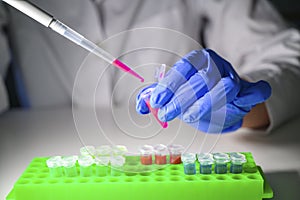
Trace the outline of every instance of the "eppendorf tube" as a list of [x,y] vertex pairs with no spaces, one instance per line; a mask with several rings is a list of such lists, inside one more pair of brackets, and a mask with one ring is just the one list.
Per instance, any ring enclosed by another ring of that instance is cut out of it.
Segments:
[[159,144],[154,146],[155,160],[155,164],[160,165],[168,164],[167,163],[167,159],[168,151],[167,146],[166,146],[162,144]]
[[49,167],[50,176],[55,177],[59,177],[63,176],[62,163],[62,161],[61,156],[52,156],[54,157],[50,157],[46,162],[48,169]]
[[113,158],[112,156],[110,160],[111,164],[111,176],[118,176],[122,175],[123,169],[123,167],[125,163],[125,158],[122,156],[114,156]]
[[148,89],[144,91],[142,96],[141,96],[145,102],[148,108],[153,115],[157,121],[163,128],[167,128],[168,127],[168,123],[166,122],[162,122],[158,117],[158,112],[159,108],[152,108],[150,104],[150,98],[152,93],[154,89],[155,88],[148,88]]
[[80,148],[80,154],[83,156],[91,156],[93,157],[95,153],[95,147],[93,146],[84,146]]
[[98,157],[110,157],[112,153],[113,150],[112,150],[111,146],[107,145],[101,145],[103,146],[96,147],[95,152],[95,156]]
[[110,157],[106,156],[98,156],[95,158],[96,170],[96,175],[99,176],[107,176],[109,173],[109,169],[108,164],[109,166]]
[[229,156],[225,153],[216,153],[212,155],[214,156],[213,157],[215,161],[215,173],[218,174],[223,174],[227,173],[227,163],[231,161],[230,160]]
[[181,159],[183,163],[184,169],[184,173],[187,175],[192,175],[196,174],[196,163],[195,165],[196,155],[193,153],[185,153],[181,155]]
[[112,151],[114,156],[125,156],[125,155],[128,151],[127,147],[123,145],[115,145],[114,147],[113,145]]
[[139,149],[140,153],[140,160],[142,165],[151,165],[152,163],[152,159],[154,148],[150,145],[144,145]]
[[78,157],[76,156],[64,156],[66,157],[62,157],[62,165],[64,168],[64,172],[67,177],[73,177],[77,176],[76,162]]
[[170,164],[180,164],[181,162],[181,155],[184,149],[185,148],[181,145],[177,144],[172,144],[168,146],[168,148],[170,155]]
[[214,164],[214,160],[212,154],[208,153],[201,153],[197,155],[198,160],[200,164],[200,171],[199,169],[200,174],[211,174],[212,172],[212,165]]
[[86,155],[88,156],[80,156],[78,159],[78,163],[80,167],[80,175],[83,177],[87,177],[92,176],[92,165],[94,164],[94,160],[92,156]]
[[234,152],[236,153],[231,153],[230,155],[231,161],[230,172],[234,174],[242,173],[243,169],[243,164],[247,162],[245,155],[244,155],[240,153]]

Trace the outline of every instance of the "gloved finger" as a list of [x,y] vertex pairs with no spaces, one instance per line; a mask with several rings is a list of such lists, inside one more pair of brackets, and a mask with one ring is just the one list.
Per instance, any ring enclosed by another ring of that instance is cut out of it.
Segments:
[[230,77],[238,83],[239,83],[240,79],[239,75],[236,72],[232,66],[228,61],[224,59],[220,56],[214,51],[210,49],[206,49],[210,56],[213,60],[217,67],[221,76],[221,77],[225,77],[229,76]]
[[157,83],[153,84],[142,89],[138,94],[136,98],[136,111],[141,114],[148,114],[150,111],[143,97],[145,91],[149,89],[150,88],[155,88],[157,84],[155,84]]
[[190,78],[188,82],[184,83],[175,93],[169,102],[164,106],[159,109],[158,116],[161,121],[169,121],[175,118],[183,112],[189,107],[196,101],[206,93],[208,92],[208,88],[206,84],[205,79],[201,73],[196,73],[195,75]]
[[259,81],[255,83],[251,83],[246,81],[241,81],[242,84],[240,85],[242,85],[240,93],[238,94],[238,98],[233,102],[236,106],[241,107],[251,107],[259,103],[261,103],[267,100],[271,95],[271,86],[265,81]]
[[[217,111],[223,107],[228,103],[233,101],[236,97],[240,89],[240,88],[239,84],[235,84],[237,83],[229,77],[225,77],[220,80],[212,90],[207,93],[201,98],[199,99],[183,113],[182,120],[187,123],[190,123],[195,122],[201,120],[201,118],[207,118],[207,116],[211,116],[211,113]],[[226,115],[226,109],[225,111],[224,116]]]
[[159,108],[166,104],[172,97],[178,88],[182,85],[201,69],[206,68],[210,59],[209,54],[204,50],[195,50],[184,56],[182,59],[175,63],[173,67],[167,72],[165,76],[155,89],[150,99],[150,103],[153,108]]

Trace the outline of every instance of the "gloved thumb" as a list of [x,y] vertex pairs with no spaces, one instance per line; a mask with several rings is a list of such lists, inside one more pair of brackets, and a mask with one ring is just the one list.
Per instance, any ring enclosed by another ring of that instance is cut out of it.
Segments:
[[267,100],[271,95],[271,86],[267,82],[262,80],[255,83],[251,83],[243,80],[241,80],[241,89],[237,97],[233,102],[236,106],[241,107],[251,107],[255,105],[263,102]]

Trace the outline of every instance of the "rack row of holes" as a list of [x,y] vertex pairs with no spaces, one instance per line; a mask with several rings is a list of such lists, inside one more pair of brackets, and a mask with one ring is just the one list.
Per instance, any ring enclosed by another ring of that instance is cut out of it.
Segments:
[[259,180],[260,178],[259,176],[255,175],[241,176],[243,175],[236,175],[230,176],[222,175],[214,177],[215,176],[209,176],[206,175],[202,176],[184,176],[186,177],[180,176],[174,176],[169,178],[163,177],[158,177],[152,178],[148,177],[134,178],[130,177],[120,178],[115,177],[105,178],[101,178],[101,177],[90,179],[92,178],[63,178],[65,179],[57,178],[53,178],[45,180],[46,179],[27,179],[25,178],[19,181],[18,180],[18,184],[42,184],[46,183],[50,184],[63,183],[67,184],[70,183],[98,183],[107,182],[105,183],[112,182],[110,183],[119,182],[164,182],[169,181],[173,182],[182,181],[210,181],[243,180]]

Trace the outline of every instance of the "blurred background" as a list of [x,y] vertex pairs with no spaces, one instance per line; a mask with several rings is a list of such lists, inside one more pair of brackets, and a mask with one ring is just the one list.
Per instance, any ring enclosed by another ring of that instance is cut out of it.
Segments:
[[[189,151],[199,151],[199,144],[202,151],[217,151],[221,152],[242,151],[252,152],[257,163],[261,165],[274,191],[274,200],[300,200],[300,136],[299,132],[300,126],[300,118],[295,118],[275,131],[272,135],[266,136],[264,132],[242,129],[229,135],[207,135],[199,132],[177,120],[171,122],[169,130],[162,130],[151,116],[139,116],[134,109],[135,96],[140,87],[134,87],[126,102],[132,102],[131,107],[113,107],[111,99],[105,100],[110,106],[106,108],[96,109],[87,108],[71,110],[72,106],[78,108],[74,105],[55,107],[47,106],[38,106],[32,110],[27,99],[22,97],[17,91],[21,91],[25,88],[19,80],[21,74],[13,68],[14,62],[6,72],[4,80],[7,89],[9,101],[9,109],[0,115],[0,199],[4,199],[12,188],[14,183],[21,174],[32,158],[42,156],[78,154],[79,148],[84,145],[121,144],[126,144],[131,152],[136,152],[139,145],[146,143],[183,143]],[[274,5],[289,25],[300,29],[300,3],[296,0],[274,0],[269,2]],[[84,69],[94,58],[82,51],[77,58],[83,62],[77,65],[78,69]],[[124,58],[128,64],[136,65],[137,70],[141,70],[143,60],[131,64],[129,60],[145,52],[136,51]],[[165,52],[158,52],[162,54],[166,54],[165,58],[169,68],[172,62],[179,59],[180,52],[176,55],[170,55]],[[125,93],[119,86],[130,82],[127,78],[120,75],[122,82],[118,83],[116,79],[116,90]],[[45,100],[52,94],[48,91],[40,88],[36,84],[36,89],[45,94]],[[94,78],[99,74],[114,74],[115,72],[107,69],[103,71],[97,71]],[[84,82],[80,82],[80,75],[74,85],[87,87]],[[117,52],[111,45],[110,40],[104,42],[107,48]],[[188,40],[192,49],[199,46],[192,41]],[[84,93],[79,89],[76,94],[76,87],[75,94],[82,95],[89,95],[89,93]],[[111,40],[122,40],[122,34]],[[107,84],[107,80],[103,79],[108,88],[114,86]],[[181,36],[176,36],[178,40],[186,40]],[[100,99],[105,97],[98,95],[95,99]],[[159,62],[150,63],[157,67]],[[102,88],[102,81],[96,86]],[[141,33],[146,37],[150,38],[145,32]],[[121,98],[116,98],[117,105]],[[73,87],[67,83],[66,88]],[[75,77],[76,73],[71,75]],[[84,104],[87,102],[79,102]]]

